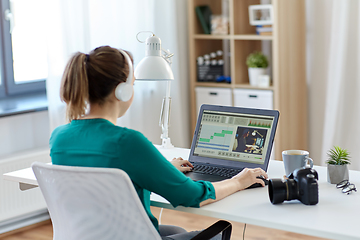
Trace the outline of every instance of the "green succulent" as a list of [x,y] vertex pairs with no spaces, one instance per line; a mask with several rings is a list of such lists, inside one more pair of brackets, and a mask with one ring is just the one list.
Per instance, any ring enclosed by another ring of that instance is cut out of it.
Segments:
[[346,149],[342,149],[342,148],[338,146],[334,146],[334,148],[329,150],[329,151],[327,154],[329,158],[328,159],[326,162],[326,163],[334,165],[341,165],[350,164],[350,158],[349,153]]
[[268,60],[267,58],[263,53],[259,52],[253,52],[255,53],[251,53],[247,58],[246,63],[249,68],[267,68],[268,66]]

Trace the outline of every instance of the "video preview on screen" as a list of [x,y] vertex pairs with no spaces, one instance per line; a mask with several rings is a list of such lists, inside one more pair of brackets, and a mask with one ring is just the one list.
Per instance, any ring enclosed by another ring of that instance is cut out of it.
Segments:
[[233,151],[234,152],[238,152],[254,154],[262,155],[263,153],[266,138],[267,134],[267,129],[254,128],[244,127],[240,127],[240,125],[237,129],[234,142]]

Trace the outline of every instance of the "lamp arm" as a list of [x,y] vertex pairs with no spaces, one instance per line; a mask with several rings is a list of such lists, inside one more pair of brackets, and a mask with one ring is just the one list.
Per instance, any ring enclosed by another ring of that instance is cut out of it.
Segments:
[[171,67],[172,62],[171,58],[175,55],[168,50],[161,48],[161,49],[163,53],[162,55],[163,57],[170,65]]
[[175,147],[171,144],[171,141],[168,132],[170,121],[171,103],[170,90],[171,86],[171,82],[169,80],[167,83],[166,95],[164,99],[163,100],[162,110],[161,111],[159,125],[160,125],[162,129],[162,133],[161,137],[162,141],[162,147],[165,148],[171,148]]
[[256,131],[263,139],[263,135],[261,134],[256,130]]
[[161,48],[162,51],[167,55],[172,55],[169,57],[171,57],[175,54],[171,53],[169,49],[165,49]]

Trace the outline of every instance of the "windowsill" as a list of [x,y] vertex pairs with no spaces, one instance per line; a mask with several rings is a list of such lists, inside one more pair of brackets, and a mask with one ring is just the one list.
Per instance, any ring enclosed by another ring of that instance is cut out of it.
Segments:
[[5,99],[0,99],[0,118],[3,117],[16,115],[21,114],[34,112],[41,111],[46,111],[48,108],[48,103],[46,93],[35,93],[31,94],[21,95],[8,97]]

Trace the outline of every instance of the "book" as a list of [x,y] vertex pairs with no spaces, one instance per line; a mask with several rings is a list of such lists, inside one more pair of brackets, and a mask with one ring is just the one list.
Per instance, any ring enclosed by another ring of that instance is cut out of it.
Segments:
[[211,34],[211,17],[212,13],[210,7],[207,5],[201,5],[203,6],[198,6],[195,8],[196,14],[198,18],[204,33],[205,34]]
[[272,28],[258,27],[256,29],[257,32],[272,32]]
[[272,32],[260,32],[259,35],[266,35],[271,36],[272,34]]
[[272,35],[272,33],[273,29],[271,25],[270,26],[268,25],[266,26],[257,26],[256,29],[256,33],[259,35]]

